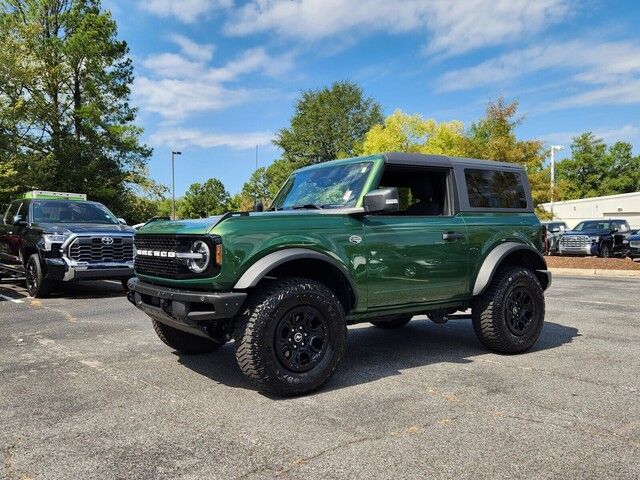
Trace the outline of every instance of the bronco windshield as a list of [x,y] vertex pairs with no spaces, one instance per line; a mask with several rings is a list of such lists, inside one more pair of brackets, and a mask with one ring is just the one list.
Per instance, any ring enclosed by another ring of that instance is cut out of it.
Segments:
[[106,207],[97,203],[87,202],[56,200],[48,201],[34,201],[32,205],[33,207],[33,219],[34,223],[75,223],[108,224],[117,224],[118,220]]
[[294,209],[308,209],[354,207],[359,199],[372,168],[372,162],[361,162],[338,165],[330,165],[296,172],[288,179],[271,206],[271,210]]

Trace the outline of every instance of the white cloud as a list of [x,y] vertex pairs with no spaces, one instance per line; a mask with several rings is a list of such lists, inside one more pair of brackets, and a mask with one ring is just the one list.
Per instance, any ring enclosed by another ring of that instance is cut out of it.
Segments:
[[543,29],[548,25],[562,21],[569,14],[568,0],[477,0],[454,1],[446,0],[405,0],[401,1],[377,0],[274,0],[253,0],[235,12],[226,25],[226,31],[233,35],[246,35],[264,32],[274,32],[283,37],[300,39],[310,41],[343,35],[358,36],[381,31],[390,33],[423,32],[429,40],[426,48],[431,53],[442,55],[459,54],[476,48],[503,43]]
[[[606,127],[593,129],[592,133],[598,138],[602,138],[607,143],[612,143],[618,141],[625,141],[634,143],[640,139],[640,126],[628,124],[614,128]],[[559,144],[567,146],[571,144],[572,139],[583,133],[583,131],[567,131],[563,132],[558,132],[545,135],[538,137],[543,141],[549,144]]]
[[213,10],[228,8],[233,5],[233,0],[142,0],[139,4],[141,8],[157,16],[174,18],[186,23],[192,23],[206,15]]
[[273,56],[261,47],[246,50],[235,58],[220,66],[211,66],[207,60],[212,56],[203,54],[198,50],[190,51],[187,58],[186,50],[192,50],[192,46],[201,46],[185,37],[175,37],[185,55],[167,52],[148,56],[140,63],[147,71],[136,78],[134,85],[134,95],[141,104],[144,111],[155,113],[174,123],[193,113],[216,111],[263,96],[274,93],[264,89],[253,90],[237,87],[239,77],[249,74],[276,76],[288,71],[292,67],[293,57],[290,53]]
[[179,148],[194,147],[203,148],[228,147],[234,149],[247,149],[270,144],[274,134],[267,132],[225,133],[218,133],[206,132],[190,129],[165,129],[154,134],[150,137],[151,143],[157,146],[168,146],[174,148]]
[[213,55],[215,48],[214,44],[200,44],[182,35],[176,33],[169,35],[169,39],[175,43],[180,47],[183,54],[194,60],[205,62],[210,61]]
[[562,73],[564,81],[574,86],[581,86],[585,91],[555,100],[549,108],[558,108],[612,103],[621,104],[632,104],[640,102],[640,43],[628,41],[593,43],[582,39],[561,43],[548,43],[505,54],[470,67],[447,72],[438,81],[439,91],[453,91],[470,89],[504,83],[543,71],[556,71]]

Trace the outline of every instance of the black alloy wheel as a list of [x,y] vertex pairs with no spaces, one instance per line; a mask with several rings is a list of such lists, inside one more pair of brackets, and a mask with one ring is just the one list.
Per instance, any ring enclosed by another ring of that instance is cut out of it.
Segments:
[[274,344],[278,361],[288,370],[298,373],[309,371],[319,364],[327,350],[328,324],[323,314],[314,307],[305,305],[293,309],[287,312],[279,321],[275,331],[275,340]]
[[507,326],[513,335],[522,336],[528,333],[528,332],[534,324],[533,320],[536,315],[536,306],[532,296],[528,289],[523,287],[517,287],[510,292],[506,299],[504,307],[504,314]]

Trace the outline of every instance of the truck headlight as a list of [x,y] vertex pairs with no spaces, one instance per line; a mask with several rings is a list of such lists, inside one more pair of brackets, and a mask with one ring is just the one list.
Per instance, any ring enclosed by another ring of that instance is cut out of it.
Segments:
[[187,265],[190,270],[195,273],[200,273],[204,272],[209,264],[211,257],[209,246],[203,240],[197,240],[192,243],[190,250],[191,254],[187,260]]
[[65,242],[70,235],[64,234],[43,234],[44,247],[45,251],[51,251],[53,244],[61,244]]

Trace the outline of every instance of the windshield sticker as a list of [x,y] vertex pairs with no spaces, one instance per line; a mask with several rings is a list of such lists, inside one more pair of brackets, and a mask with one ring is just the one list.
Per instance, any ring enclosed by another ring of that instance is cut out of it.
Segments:
[[351,191],[353,190],[347,190],[343,196],[343,200],[346,202],[347,201],[351,198],[353,192]]

